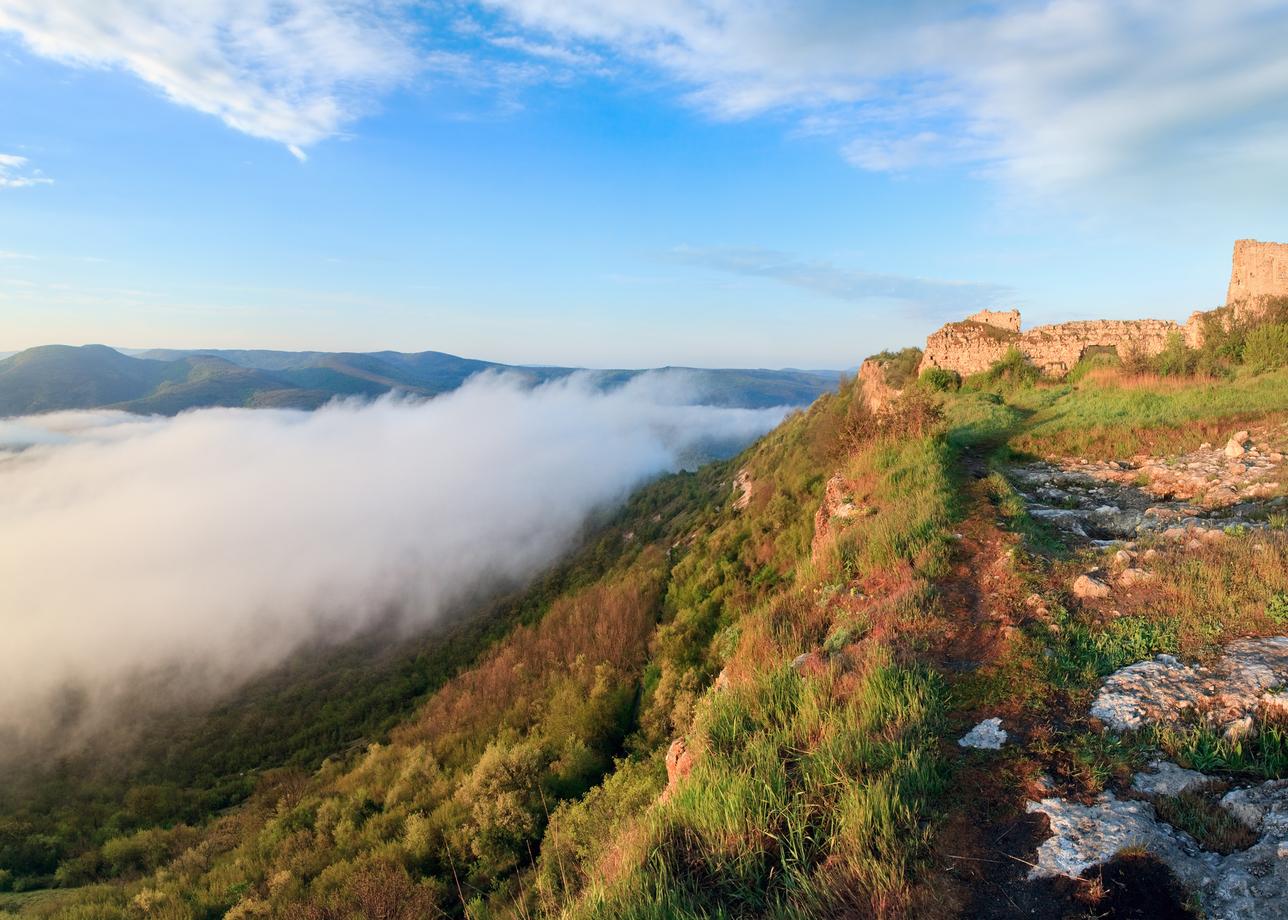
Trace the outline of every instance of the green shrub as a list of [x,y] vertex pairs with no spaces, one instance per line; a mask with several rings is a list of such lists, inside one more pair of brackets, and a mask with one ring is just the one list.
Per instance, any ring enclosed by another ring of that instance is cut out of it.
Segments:
[[932,367],[922,372],[919,381],[924,387],[937,392],[947,392],[959,390],[961,384],[961,377],[957,372],[944,368]]
[[1199,352],[1186,346],[1183,334],[1178,331],[1169,334],[1165,347],[1154,359],[1154,368],[1161,376],[1193,376],[1199,368]]
[[976,390],[988,390],[995,389],[1006,390],[1031,387],[1040,379],[1041,373],[1018,348],[1012,347],[986,371],[970,376],[964,383],[965,388]]
[[1258,327],[1247,333],[1244,346],[1243,357],[1244,362],[1250,369],[1259,372],[1276,369],[1288,365],[1288,323],[1273,323]]

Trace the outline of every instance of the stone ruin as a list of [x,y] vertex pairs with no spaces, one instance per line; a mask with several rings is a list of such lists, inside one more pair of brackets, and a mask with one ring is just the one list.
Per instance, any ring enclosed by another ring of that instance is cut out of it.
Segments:
[[[1001,311],[983,310],[962,321],[946,324],[928,338],[919,372],[935,367],[953,370],[964,377],[986,370],[1015,347],[1046,376],[1061,377],[1089,353],[1112,350],[1121,358],[1133,353],[1151,357],[1164,350],[1170,337],[1179,333],[1192,348],[1201,344],[1207,313],[1194,313],[1186,324],[1157,319],[1080,321],[1040,326],[1021,332],[1019,310]],[[1231,279],[1227,295],[1228,310],[1221,322],[1257,315],[1272,298],[1288,296],[1288,244],[1238,240],[1234,248]]]

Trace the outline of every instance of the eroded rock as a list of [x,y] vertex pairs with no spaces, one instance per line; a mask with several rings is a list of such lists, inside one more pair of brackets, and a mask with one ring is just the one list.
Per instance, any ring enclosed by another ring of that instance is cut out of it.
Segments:
[[1206,785],[1212,779],[1201,772],[1183,768],[1169,761],[1155,760],[1148,765],[1147,770],[1136,774],[1133,779],[1132,788],[1139,793],[1152,796],[1156,795],[1173,796]]
[[1092,706],[1091,714],[1116,730],[1137,730],[1150,724],[1171,725],[1199,718],[1215,730],[1224,732],[1259,713],[1265,693],[1288,683],[1288,637],[1240,639],[1228,645],[1223,655],[1210,665],[1190,666],[1167,654],[1120,669],[1106,679]]
[[1079,576],[1074,582],[1072,588],[1076,597],[1083,599],[1100,599],[1107,598],[1111,592],[1111,587],[1094,573],[1090,573]]
[[980,722],[958,741],[959,745],[963,747],[994,750],[1000,749],[1006,742],[1009,734],[1001,727],[1001,718],[993,717]]

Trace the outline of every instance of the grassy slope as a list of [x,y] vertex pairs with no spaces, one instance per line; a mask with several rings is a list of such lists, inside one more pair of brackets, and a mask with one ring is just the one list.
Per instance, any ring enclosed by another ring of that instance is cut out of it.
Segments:
[[[381,743],[315,772],[268,777],[248,805],[195,831],[144,832],[100,848],[104,869],[136,880],[81,891],[77,903],[30,904],[32,915],[82,917],[161,916],[535,916],[610,917],[888,915],[959,909],[964,895],[926,870],[926,859],[964,804],[942,794],[946,783],[975,775],[949,742],[964,716],[989,707],[1020,720],[1026,743],[1003,752],[989,771],[1026,780],[1043,771],[1089,791],[1111,782],[1142,757],[1141,741],[1110,741],[1077,718],[1100,675],[1158,650],[1200,654],[1231,635],[1283,630],[1274,599],[1288,596],[1288,546],[1282,537],[1234,537],[1199,554],[1164,555],[1162,587],[1115,601],[1117,611],[1074,605],[1063,586],[1093,559],[1062,551],[1029,520],[1000,476],[974,487],[985,509],[966,503],[954,470],[962,451],[1107,454],[1196,442],[1254,417],[1288,412],[1284,377],[1240,377],[1217,388],[1089,379],[1078,385],[947,396],[947,432],[851,440],[857,417],[849,392],[823,398],[740,457],[754,483],[749,507],[737,509],[728,490],[734,465],[715,466],[647,488],[606,534],[616,545],[602,571],[549,601]],[[993,528],[996,515],[1020,538],[1005,578],[1040,596],[1051,612],[1046,620],[1015,612],[1017,627],[993,642],[981,667],[965,677],[946,676],[936,641],[958,626],[952,529]],[[1158,739],[1183,761],[1270,776],[1282,769],[1277,739],[1253,739],[1237,750],[1196,734]],[[828,478],[835,474],[862,513],[833,524],[832,538],[812,554],[813,518]],[[674,738],[686,738],[693,773],[664,798],[663,754]],[[1016,789],[994,809],[1022,806]]]

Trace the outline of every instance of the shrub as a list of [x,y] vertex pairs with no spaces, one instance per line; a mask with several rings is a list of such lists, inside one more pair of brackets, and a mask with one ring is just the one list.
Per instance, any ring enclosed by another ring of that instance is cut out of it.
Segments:
[[1199,353],[1186,345],[1183,335],[1179,332],[1174,332],[1169,335],[1165,347],[1154,359],[1154,368],[1161,376],[1193,376],[1199,368]]
[[1259,372],[1276,369],[1288,365],[1288,323],[1273,323],[1258,327],[1247,333],[1244,346],[1243,357],[1245,363],[1250,369]]
[[972,376],[965,381],[967,389],[1001,389],[1006,390],[1032,386],[1039,380],[1041,373],[1018,348],[1012,347],[986,371]]
[[921,374],[919,381],[924,387],[936,392],[946,392],[959,390],[961,384],[961,379],[958,373],[948,369],[936,367],[930,367]]

